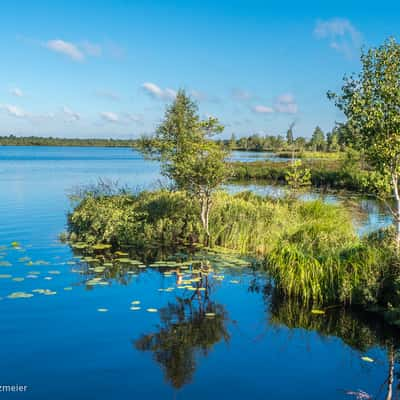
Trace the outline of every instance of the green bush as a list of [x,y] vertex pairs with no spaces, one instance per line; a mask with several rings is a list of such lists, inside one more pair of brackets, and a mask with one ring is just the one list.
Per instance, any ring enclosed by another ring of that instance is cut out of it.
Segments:
[[198,219],[198,205],[183,192],[172,192],[161,190],[156,192],[143,192],[135,196],[131,195],[103,196],[96,197],[90,196],[81,201],[69,216],[69,233],[78,241],[82,241],[90,244],[99,243],[107,243],[116,248],[126,246],[143,247],[152,243],[157,243],[167,246],[173,244],[197,241],[201,231]]

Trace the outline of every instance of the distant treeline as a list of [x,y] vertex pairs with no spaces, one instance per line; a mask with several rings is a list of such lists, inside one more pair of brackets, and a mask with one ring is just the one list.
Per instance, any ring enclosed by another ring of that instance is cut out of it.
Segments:
[[19,137],[12,135],[7,136],[0,136],[0,146],[73,146],[80,147],[78,146],[87,147],[137,147],[137,140],[113,139],[103,139],[81,138],[65,138],[43,137],[37,137],[33,136],[25,137]]
[[346,146],[348,134],[348,128],[344,125],[337,125],[332,131],[325,134],[318,125],[313,132],[311,138],[308,138],[300,136],[294,137],[293,128],[293,124],[288,130],[285,135],[260,135],[256,134],[246,137],[237,138],[233,133],[231,139],[227,139],[218,141],[233,150],[258,151],[270,151],[275,153],[293,151],[302,152],[306,151],[319,152],[337,152],[343,150]]
[[[348,134],[346,125],[338,125],[332,131],[325,134],[317,125],[310,139],[300,136],[294,137],[292,125],[284,135],[266,135],[264,136],[256,134],[246,137],[237,138],[233,133],[230,139],[219,139],[217,142],[232,150],[255,151],[267,151],[278,153],[283,157],[291,156],[293,151],[304,154],[307,152],[329,152],[333,153],[343,151],[346,146]],[[68,138],[40,137],[31,136],[27,137],[18,137],[14,135],[0,136],[0,145],[7,146],[74,146],[97,147],[138,147],[139,139],[126,140],[122,139]]]

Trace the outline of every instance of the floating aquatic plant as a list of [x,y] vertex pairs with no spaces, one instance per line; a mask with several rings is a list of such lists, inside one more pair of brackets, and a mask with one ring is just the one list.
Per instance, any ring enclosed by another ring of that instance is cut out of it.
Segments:
[[33,297],[33,294],[24,292],[14,292],[7,296],[10,299],[26,298],[30,298]]

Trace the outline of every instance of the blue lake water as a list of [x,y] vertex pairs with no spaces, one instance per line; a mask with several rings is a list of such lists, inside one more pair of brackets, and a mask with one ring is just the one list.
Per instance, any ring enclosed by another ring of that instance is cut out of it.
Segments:
[[[266,277],[250,268],[230,267],[212,260],[212,269],[201,293],[179,288],[181,277],[175,271],[166,274],[154,267],[104,274],[101,285],[91,285],[94,274],[87,270],[87,265],[75,257],[70,248],[57,240],[58,234],[65,229],[66,215],[70,205],[67,195],[77,185],[93,183],[100,177],[115,180],[132,188],[155,187],[160,178],[158,164],[143,160],[140,154],[129,149],[113,148],[0,147],[0,347],[0,385],[29,385],[25,393],[0,393],[0,398],[11,399],[239,399],[350,399],[364,391],[375,399],[384,398],[388,371],[387,344],[398,341],[399,333],[376,319],[342,310],[333,310],[325,315],[313,315],[297,306],[280,302],[271,295]],[[374,205],[360,219],[360,226],[378,226],[387,222],[385,215]],[[11,299],[8,295],[21,292],[33,297]],[[188,268],[182,277],[189,280],[195,272]],[[245,161],[250,155],[241,152],[233,156]],[[138,302],[140,310],[131,310],[133,300]],[[363,356],[369,356],[374,362],[362,361]],[[212,312],[216,316],[206,317],[204,312]],[[251,190],[263,190],[258,185]]]

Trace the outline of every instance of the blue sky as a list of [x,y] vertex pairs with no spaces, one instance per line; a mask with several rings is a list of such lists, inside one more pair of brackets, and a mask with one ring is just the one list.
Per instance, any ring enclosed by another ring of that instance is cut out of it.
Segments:
[[358,72],[360,47],[377,45],[390,36],[398,37],[400,33],[400,5],[395,2],[341,1],[328,2],[231,0],[175,1],[73,1],[14,1],[0,4],[0,135],[8,134],[77,137],[110,137],[129,138],[152,132],[162,117],[166,104],[172,100],[177,89],[184,88],[198,101],[201,116],[217,116],[225,126],[225,138],[233,132],[238,136],[253,134],[284,134],[290,123],[295,122],[295,135],[310,136],[315,126],[320,125],[326,132],[343,117],[326,98],[326,90],[339,90],[344,73]]

